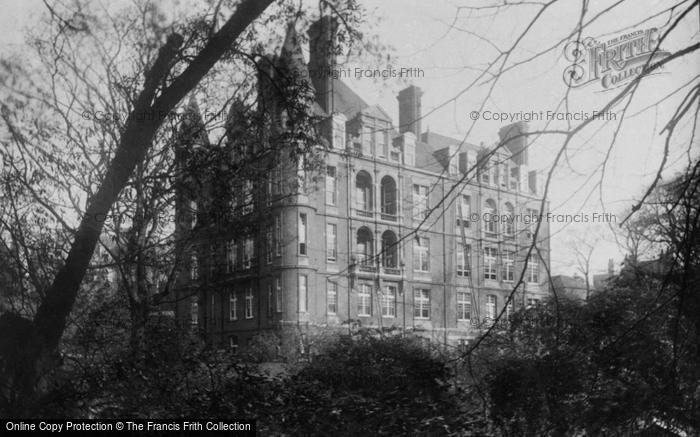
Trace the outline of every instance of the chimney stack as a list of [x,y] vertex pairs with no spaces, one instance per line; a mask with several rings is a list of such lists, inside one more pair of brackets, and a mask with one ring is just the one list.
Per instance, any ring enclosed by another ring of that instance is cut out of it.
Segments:
[[[514,162],[519,165],[528,165],[527,136],[525,135],[528,131],[528,122],[520,121],[503,127],[499,131],[500,142],[512,153]],[[509,140],[517,135],[519,137]]]
[[335,35],[337,30],[337,19],[328,15],[324,15],[310,26],[308,33],[310,46],[310,53],[309,72],[313,86],[316,92],[316,100],[327,114],[331,114],[333,110],[333,71],[336,67]]
[[399,103],[399,129],[400,133],[408,132],[412,132],[417,138],[421,139],[421,118],[422,114],[421,107],[421,99],[423,92],[419,87],[412,85],[400,91],[397,98]]

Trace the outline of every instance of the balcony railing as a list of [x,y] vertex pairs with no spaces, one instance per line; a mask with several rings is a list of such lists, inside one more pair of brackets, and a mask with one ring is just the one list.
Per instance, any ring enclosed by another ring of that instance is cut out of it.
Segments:
[[383,270],[384,274],[391,275],[401,276],[401,270],[398,268],[384,267]]
[[397,220],[397,216],[393,214],[381,213],[381,219],[387,221],[396,222]]
[[373,212],[360,209],[356,209],[356,214],[361,217],[373,218]]
[[377,270],[375,266],[363,264],[360,264],[359,266],[359,270],[360,272],[371,273],[375,273]]

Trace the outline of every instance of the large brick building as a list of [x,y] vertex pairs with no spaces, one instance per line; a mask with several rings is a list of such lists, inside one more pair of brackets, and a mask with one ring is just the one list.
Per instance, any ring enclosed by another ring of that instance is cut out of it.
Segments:
[[[236,213],[260,216],[259,224],[245,237],[240,230],[215,228],[198,245],[180,282],[177,316],[184,323],[195,324],[213,343],[244,347],[256,333],[294,331],[302,334],[312,328],[326,329],[371,326],[413,331],[441,342],[453,343],[472,337],[504,308],[505,301],[523,271],[525,255],[532,241],[534,226],[519,219],[540,209],[542,181],[529,170],[526,137],[517,136],[528,128],[524,123],[507,126],[499,131],[502,141],[515,136],[496,151],[430,132],[421,132],[421,89],[411,85],[398,94],[398,126],[382,107],[367,103],[334,75],[318,73],[333,70],[334,58],[327,45],[334,38],[330,20],[325,18],[310,27],[310,63],[300,66],[301,50],[291,28],[280,57],[309,73],[314,91],[313,111],[322,116],[326,148],[322,169],[299,186],[284,183],[299,176],[295,168],[276,168],[264,188],[250,184],[242,190],[251,201]],[[542,298],[548,291],[544,265],[549,263],[549,228],[543,222],[538,238],[539,256],[532,256],[524,273],[524,283],[507,309]],[[208,199],[178,197],[178,218],[207,207]],[[507,215],[513,218],[509,223],[486,219],[494,215]],[[192,223],[180,224],[179,232],[186,235]]]

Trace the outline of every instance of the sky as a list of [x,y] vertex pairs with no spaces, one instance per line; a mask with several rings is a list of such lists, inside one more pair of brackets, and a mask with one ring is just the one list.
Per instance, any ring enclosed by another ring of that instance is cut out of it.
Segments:
[[[494,86],[493,76],[478,77],[501,50],[506,50],[526,27],[537,10],[535,5],[503,8],[496,11],[485,7],[495,2],[442,0],[361,0],[370,20],[378,22],[370,31],[392,48],[388,62],[362,61],[349,64],[363,69],[416,68],[424,72],[424,76],[405,79],[346,79],[347,83],[368,102],[380,105],[398,121],[397,92],[410,83],[423,89],[423,128],[475,144],[493,145],[498,139],[498,129],[510,122],[494,118],[496,113],[514,117],[546,113],[588,116],[605,105],[620,89],[605,90],[599,82],[571,89],[563,81],[564,69],[571,64],[560,46],[499,76]],[[680,88],[700,73],[700,57],[695,53],[677,61],[643,83],[630,103],[610,153],[611,142],[623,113],[618,112],[593,122],[573,139],[552,177],[549,196],[550,210],[557,214],[613,213],[619,222],[653,179],[663,154],[664,128],[687,88]],[[592,262],[593,271],[606,271],[609,257],[619,265],[625,255],[610,234],[611,223],[577,223],[567,221],[551,223],[552,241],[552,273],[574,274],[574,257],[571,247],[577,241],[598,239]],[[638,31],[668,26],[669,14],[659,12],[669,7],[670,2],[636,0],[627,2],[603,14],[587,27],[581,35],[602,42]],[[552,46],[570,32],[579,18],[580,0],[563,0],[544,13],[512,54],[506,66],[525,60]],[[40,0],[0,0],[1,53],[21,49],[23,28],[30,25],[44,6]],[[531,169],[547,171],[562,143],[562,137],[549,135],[538,138],[529,148]],[[689,124],[684,124],[671,144],[666,179],[687,164],[686,150],[691,137]],[[682,22],[674,32],[675,36],[660,47],[671,52],[699,40],[697,16]],[[530,122],[530,130],[564,128],[567,122],[535,120]],[[593,17],[613,2],[593,1],[586,17]],[[568,109],[558,106],[568,92]],[[602,162],[606,162],[604,178],[600,178]],[[700,148],[696,142],[693,146],[695,156]]]

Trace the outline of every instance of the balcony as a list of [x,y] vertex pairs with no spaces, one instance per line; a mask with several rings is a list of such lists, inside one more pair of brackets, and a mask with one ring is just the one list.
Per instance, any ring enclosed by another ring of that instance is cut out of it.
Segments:
[[382,213],[381,214],[381,219],[385,221],[396,222],[397,220],[397,216],[392,214]]
[[375,273],[377,272],[377,268],[375,266],[368,264],[359,264],[358,269],[360,272],[367,273]]
[[359,209],[356,209],[355,212],[356,215],[360,217],[371,218],[372,218],[374,214],[372,211],[368,211]]
[[401,270],[400,268],[384,267],[383,269],[383,273],[386,275],[401,276]]

